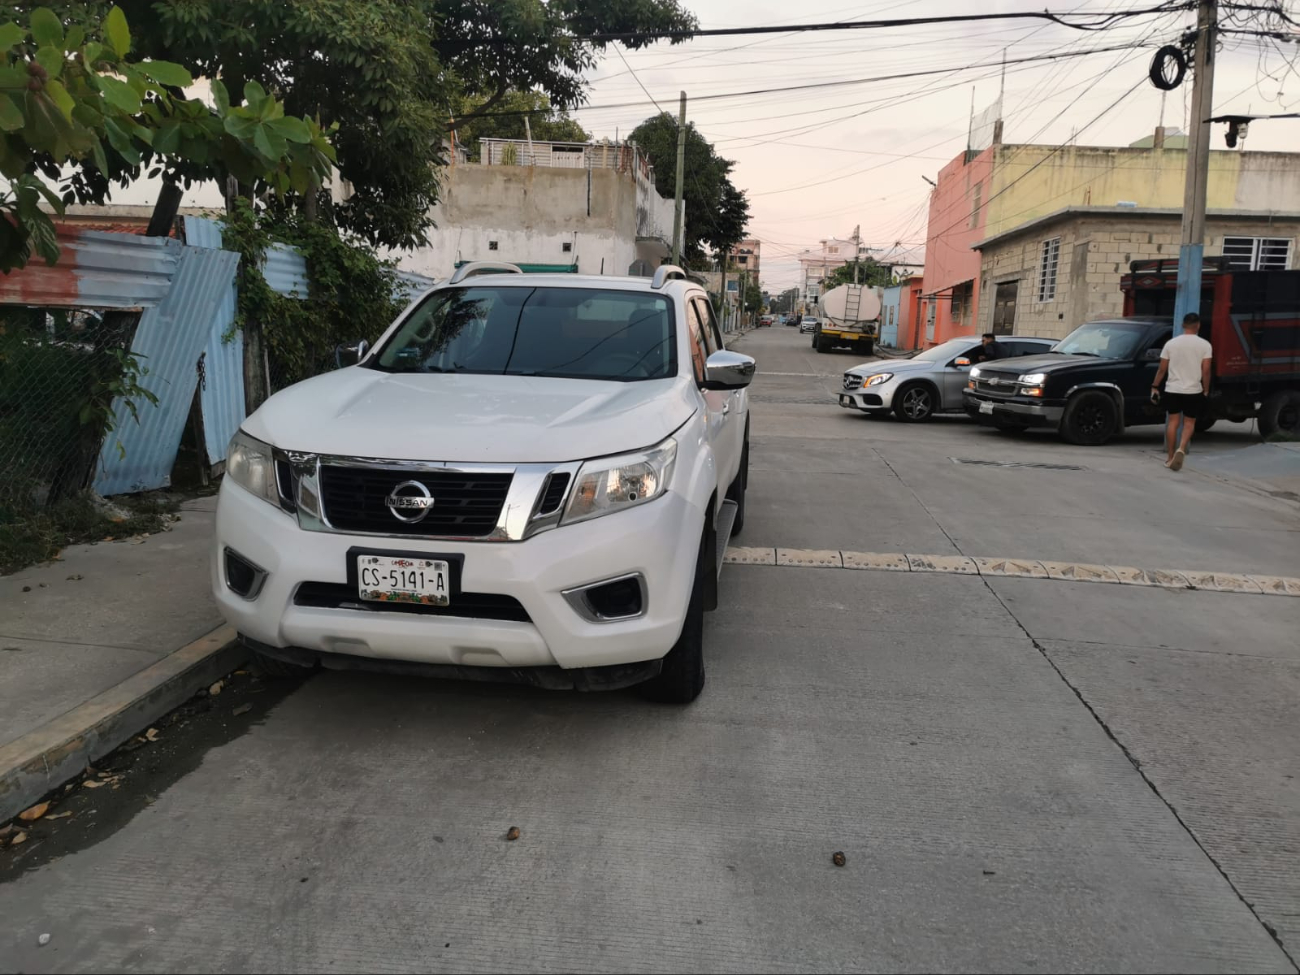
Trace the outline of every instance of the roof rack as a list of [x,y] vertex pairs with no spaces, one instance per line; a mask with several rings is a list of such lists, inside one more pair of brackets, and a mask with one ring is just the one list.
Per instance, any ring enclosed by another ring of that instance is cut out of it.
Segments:
[[651,287],[655,289],[660,289],[664,287],[667,282],[672,279],[688,280],[688,276],[682,268],[674,265],[663,265],[656,269],[651,282]]
[[484,262],[470,262],[462,265],[455,270],[449,281],[450,284],[456,284],[469,277],[486,274],[507,273],[520,274],[524,273],[517,265],[504,262]]

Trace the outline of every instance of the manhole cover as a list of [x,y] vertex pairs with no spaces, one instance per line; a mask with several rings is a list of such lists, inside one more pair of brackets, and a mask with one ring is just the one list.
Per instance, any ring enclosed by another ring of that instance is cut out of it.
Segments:
[[1024,468],[1065,471],[1082,471],[1087,469],[1083,467],[1075,465],[1026,462],[1000,461],[993,460],[950,457],[951,461],[959,465],[982,466],[1004,468]]

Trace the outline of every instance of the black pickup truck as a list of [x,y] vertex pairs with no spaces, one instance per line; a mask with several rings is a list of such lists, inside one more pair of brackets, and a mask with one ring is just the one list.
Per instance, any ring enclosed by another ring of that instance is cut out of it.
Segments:
[[[1124,319],[1096,321],[1078,327],[1046,354],[988,362],[972,368],[962,402],[967,415],[1009,432],[1036,426],[1056,427],[1064,439],[1076,444],[1103,444],[1128,426],[1164,422],[1164,410],[1150,401],[1150,389],[1158,368],[1161,349],[1171,336],[1172,328],[1168,317],[1129,317]],[[1213,419],[1197,424],[1204,431]]]
[[[1120,282],[1124,298],[1124,317],[1081,325],[1046,355],[972,367],[962,404],[969,415],[1010,431],[1038,425],[1055,427],[1070,442],[1100,445],[1130,425],[1162,422],[1164,410],[1150,402],[1150,386],[1158,367],[1161,348],[1171,335],[1177,291],[1177,262],[1165,260],[1134,260]],[[1212,378],[1206,414],[1197,421],[1197,430],[1206,430],[1219,418],[1237,422],[1256,418],[1261,437],[1300,438],[1300,269],[1252,271],[1235,268],[1228,257],[1206,258],[1200,303],[1201,333],[1213,346]]]

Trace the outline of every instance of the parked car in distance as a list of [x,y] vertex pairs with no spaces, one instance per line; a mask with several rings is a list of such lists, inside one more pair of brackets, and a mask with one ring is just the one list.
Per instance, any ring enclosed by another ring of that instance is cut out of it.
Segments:
[[[964,393],[966,413],[1010,433],[1033,426],[1052,426],[1069,442],[1088,445],[1102,444],[1129,425],[1164,422],[1164,408],[1150,401],[1150,388],[1159,364],[1160,351],[1173,334],[1169,318],[1152,316],[1090,322],[1076,328],[1049,353],[1011,362],[998,360],[970,369],[969,387]],[[1197,430],[1206,430],[1213,420],[1198,421]]]
[[801,316],[797,314],[787,316],[784,320],[784,324],[788,326],[797,326],[800,324]]
[[799,322],[799,329],[801,333],[815,333],[819,322],[818,318],[811,316],[802,316]]
[[774,320],[773,316],[769,314],[765,314],[760,316],[757,323],[758,327],[772,327]]
[[[870,415],[884,415],[892,412],[901,420],[909,422],[926,421],[937,413],[956,413],[964,410],[963,395],[973,363],[982,359],[983,347],[978,338],[960,338],[950,340],[907,359],[876,360],[854,367],[844,373],[842,387],[837,399],[841,407],[860,410]],[[1054,339],[1020,336],[1000,336],[998,340],[1009,360],[1044,353],[1056,343]]]
[[279,391],[245,420],[230,446],[218,503],[211,573],[217,605],[267,673],[288,675],[324,665],[591,690],[641,685],[652,699],[681,703],[695,699],[704,683],[703,613],[717,605],[717,574],[729,536],[743,529],[748,468],[748,387],[755,360],[726,349],[706,293],[677,267],[660,267],[652,278],[522,274],[514,265],[472,262],[411,304],[370,350],[358,345],[358,363]]

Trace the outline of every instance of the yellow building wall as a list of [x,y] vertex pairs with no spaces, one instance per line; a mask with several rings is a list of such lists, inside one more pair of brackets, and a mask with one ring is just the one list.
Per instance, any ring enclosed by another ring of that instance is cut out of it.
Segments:
[[[1008,145],[996,148],[991,191],[987,193],[985,239],[1068,206],[1114,206],[1127,202],[1143,208],[1182,208],[1186,163],[1186,150],[1089,147],[1068,147],[1056,152],[1052,146]],[[1208,209],[1300,212],[1300,153],[1211,152],[1207,200]]]

